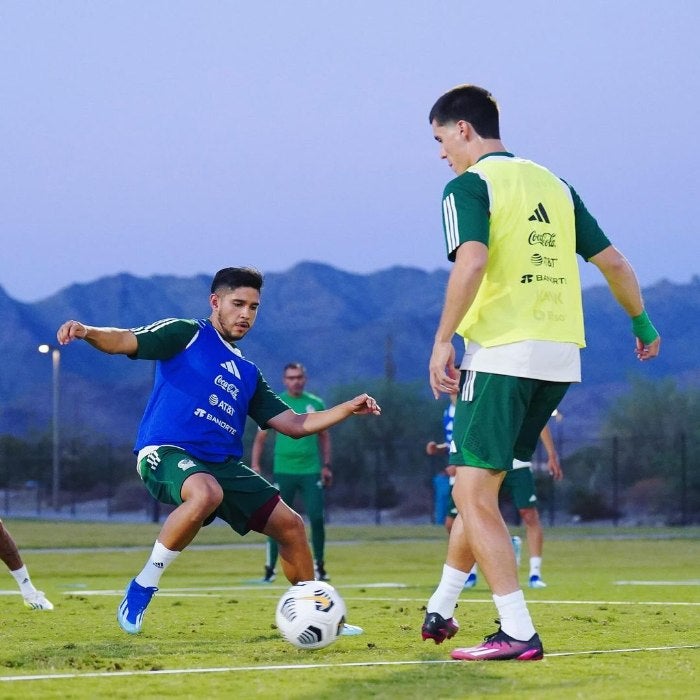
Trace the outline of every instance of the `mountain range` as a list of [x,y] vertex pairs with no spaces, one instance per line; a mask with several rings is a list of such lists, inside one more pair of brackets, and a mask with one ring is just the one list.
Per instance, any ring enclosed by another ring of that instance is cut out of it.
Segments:
[[[272,386],[279,389],[282,366],[290,361],[301,361],[308,367],[309,389],[326,397],[334,387],[385,378],[388,372],[397,382],[413,382],[428,395],[427,364],[449,272],[396,267],[364,275],[346,272],[324,264],[303,262],[283,273],[267,273],[256,327],[239,343],[244,354],[257,363]],[[3,331],[0,340],[0,435],[29,436],[47,431],[52,417],[52,372],[50,356],[37,353],[39,343],[55,343],[55,331],[64,320],[74,318],[92,325],[135,327],[166,317],[207,317],[210,276],[200,275],[187,278],[163,275],[144,278],[121,274],[71,286],[44,300],[28,304],[11,299],[0,287],[0,315]],[[700,358],[692,348],[699,347],[700,331],[694,319],[700,318],[700,277],[696,276],[687,285],[661,281],[643,290],[647,308],[662,337],[662,353],[655,361],[641,365],[635,358],[629,321],[605,285],[584,290],[588,346],[582,354],[584,382],[571,388],[561,407],[567,434],[578,439],[593,437],[607,406],[628,388],[634,376],[652,379],[673,378],[680,384],[700,384]],[[102,354],[81,342],[60,349],[60,417],[63,433],[128,444],[133,438],[148,393],[153,369],[152,364]]]

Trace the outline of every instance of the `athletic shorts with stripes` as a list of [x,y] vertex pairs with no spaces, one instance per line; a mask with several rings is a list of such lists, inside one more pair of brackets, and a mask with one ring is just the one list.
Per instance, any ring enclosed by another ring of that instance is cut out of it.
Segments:
[[213,476],[223,490],[223,500],[214,513],[203,522],[208,526],[217,516],[228,523],[239,535],[244,535],[251,530],[262,532],[269,516],[279,500],[279,491],[261,476],[233,457],[220,464],[197,459],[182,449],[174,446],[160,446],[142,457],[137,466],[140,475],[149,492],[156,500],[168,504],[179,505],[183,502],[181,491],[185,480],[194,474],[203,473]]
[[469,466],[504,471],[511,470],[514,458],[529,462],[536,447],[539,435],[553,411],[560,403],[570,385],[568,382],[556,382],[467,370],[462,370],[459,393],[455,412],[452,451],[449,458],[449,464],[457,466]]

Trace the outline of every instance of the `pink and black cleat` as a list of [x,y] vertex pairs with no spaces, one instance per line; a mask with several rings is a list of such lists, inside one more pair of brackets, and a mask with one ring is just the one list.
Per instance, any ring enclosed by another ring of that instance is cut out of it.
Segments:
[[452,639],[459,630],[459,625],[457,621],[454,617],[447,619],[443,618],[440,614],[427,612],[422,628],[422,636],[423,640],[432,639],[437,645],[448,639]]
[[469,648],[455,648],[451,653],[452,659],[469,661],[492,660],[529,660],[533,661],[542,659],[544,654],[542,644],[538,634],[534,634],[531,639],[524,641],[517,640],[509,636],[500,629],[491,635],[487,636],[481,645]]

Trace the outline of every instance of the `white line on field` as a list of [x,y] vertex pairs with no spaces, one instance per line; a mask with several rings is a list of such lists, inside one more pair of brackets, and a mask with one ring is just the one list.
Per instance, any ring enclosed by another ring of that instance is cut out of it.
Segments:
[[[218,595],[229,594],[241,591],[267,591],[271,593],[286,589],[286,587],[255,586],[172,588],[159,590],[158,597],[214,597]],[[700,602],[690,601],[625,601],[536,599],[528,598],[528,604],[566,605],[588,605],[611,606],[639,605],[652,606],[700,606]],[[343,598],[347,601],[357,600],[362,601],[407,603],[412,602],[425,602],[425,597],[381,597],[353,596],[343,594]],[[63,595],[92,596],[124,596],[124,590],[91,590],[78,589],[63,591]],[[343,586],[343,590],[350,588],[375,588],[386,587],[407,588],[407,585],[399,583],[387,583],[383,584],[355,584]],[[493,604],[492,598],[461,598],[459,602],[463,604],[473,603],[488,604]]]
[[[210,593],[229,593],[241,591],[268,591],[273,592],[286,591],[291,584],[276,586],[258,584],[247,586],[215,586],[160,589],[158,597],[172,597],[176,596],[189,597],[212,597]],[[377,583],[364,583],[343,585],[343,589],[354,589],[407,588],[407,584],[392,582],[381,582]],[[93,596],[106,595],[110,596],[117,595],[124,596],[124,590],[89,590],[77,588],[79,589],[62,591],[64,595],[76,595]],[[8,591],[8,594],[18,592]]]
[[[591,600],[540,600],[528,598],[527,601],[528,606],[532,604],[563,605],[596,605],[613,606],[617,605],[676,606],[700,606],[700,602],[674,601],[613,601]],[[343,595],[344,600],[353,600],[387,602],[425,602],[426,598],[401,598],[359,597],[355,597]],[[473,603],[487,603],[493,605],[493,598],[460,598],[458,602],[462,605]]]
[[628,580],[614,581],[615,585],[665,586],[700,586],[700,579],[690,579],[692,580],[678,581],[664,581],[642,580]]
[[[448,659],[442,660],[367,661],[361,662],[300,664],[202,668],[99,672],[30,675],[24,676],[0,676],[0,682],[9,682],[43,680],[87,678],[119,678],[135,676],[176,675],[194,674],[275,671],[321,669],[337,669],[357,667],[401,666],[414,665],[441,664],[457,664],[466,662]],[[699,649],[700,645],[686,645],[606,650],[591,650],[568,652],[558,652],[545,654],[545,658],[606,654],[675,650],[686,649]]]

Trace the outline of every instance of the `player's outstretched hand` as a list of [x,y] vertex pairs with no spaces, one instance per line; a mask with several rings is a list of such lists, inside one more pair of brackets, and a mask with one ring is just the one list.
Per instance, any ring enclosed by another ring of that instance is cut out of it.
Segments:
[[69,320],[60,326],[57,332],[57,339],[60,345],[65,345],[76,339],[82,339],[86,337],[87,333],[87,327],[83,324],[74,320]]
[[636,338],[635,354],[640,361],[646,361],[658,356],[660,349],[660,345],[661,339],[659,335],[655,340],[650,343],[645,345],[639,338]]
[[356,415],[364,415],[368,414],[379,415],[381,414],[381,409],[376,400],[372,397],[365,393],[354,398],[349,401],[352,407],[352,413]]

